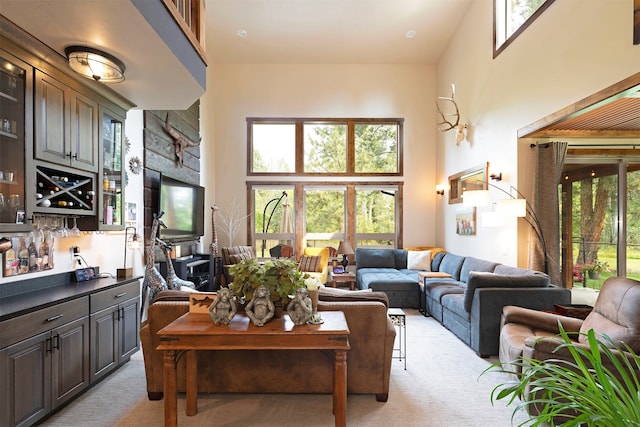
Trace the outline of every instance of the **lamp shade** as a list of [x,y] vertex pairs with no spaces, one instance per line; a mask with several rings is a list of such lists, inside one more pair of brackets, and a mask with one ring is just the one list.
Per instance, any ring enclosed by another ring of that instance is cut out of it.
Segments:
[[126,67],[119,59],[109,54],[93,48],[80,46],[68,46],[65,50],[69,66],[75,72],[87,78],[106,83],[112,83],[121,82],[125,80],[124,72]]
[[339,254],[346,255],[353,255],[354,253],[353,249],[348,241],[341,241],[337,250],[338,255]]
[[505,199],[497,201],[496,207],[496,211],[501,215],[505,217],[526,217],[526,199]]
[[485,206],[490,205],[490,199],[488,190],[468,190],[463,192],[463,205],[466,207],[474,207]]

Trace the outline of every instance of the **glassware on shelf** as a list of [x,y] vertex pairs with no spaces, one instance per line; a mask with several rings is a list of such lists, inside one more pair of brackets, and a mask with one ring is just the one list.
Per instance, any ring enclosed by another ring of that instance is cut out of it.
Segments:
[[80,237],[80,230],[77,225],[77,216],[74,216],[72,217],[74,222],[73,228],[69,230],[69,237]]

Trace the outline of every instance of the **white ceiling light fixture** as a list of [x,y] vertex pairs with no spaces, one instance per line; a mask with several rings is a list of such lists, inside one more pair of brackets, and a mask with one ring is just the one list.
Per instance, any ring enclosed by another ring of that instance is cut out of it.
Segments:
[[408,38],[411,39],[415,37],[416,35],[416,31],[414,30],[408,30],[405,35],[407,39]]
[[65,50],[69,66],[73,71],[87,78],[106,83],[117,83],[125,80],[124,71],[125,73],[125,67],[124,63],[114,56],[94,48],[82,46],[68,46]]
[[247,32],[247,31],[243,29],[238,29],[236,33],[240,38],[246,38],[248,33]]

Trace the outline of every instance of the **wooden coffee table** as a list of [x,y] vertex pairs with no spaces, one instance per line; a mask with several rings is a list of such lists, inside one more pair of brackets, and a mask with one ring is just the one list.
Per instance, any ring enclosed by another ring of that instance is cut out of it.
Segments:
[[323,324],[295,326],[287,314],[272,320],[262,327],[255,327],[246,315],[237,313],[228,326],[216,326],[208,314],[186,313],[158,332],[161,344],[156,348],[164,352],[164,392],[165,426],[177,426],[177,381],[176,366],[183,352],[186,353],[186,416],[194,416],[197,412],[197,350],[330,350],[334,351],[333,409],[336,426],[346,427],[347,378],[347,366],[346,359],[349,348],[349,330],[344,314],[339,311],[322,311]]

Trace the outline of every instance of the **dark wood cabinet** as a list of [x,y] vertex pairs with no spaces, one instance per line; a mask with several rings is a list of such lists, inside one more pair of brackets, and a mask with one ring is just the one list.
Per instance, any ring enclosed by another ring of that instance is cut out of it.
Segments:
[[[2,404],[4,409],[0,415],[0,425],[13,426],[26,426],[31,425],[65,402],[74,397],[90,385],[89,370],[89,341],[88,296],[76,300],[14,318],[3,323],[0,327],[7,332],[2,344],[12,341],[10,345],[0,350],[0,388],[3,392]],[[30,330],[39,333],[13,343],[21,330]],[[40,331],[56,324],[61,325],[48,330]],[[84,316],[77,316],[84,312]]]
[[126,360],[139,349],[139,341],[140,285],[136,280],[135,282],[91,295],[91,382],[95,382],[109,373]]
[[36,69],[35,76],[35,158],[96,173],[98,168],[98,104],[88,96],[83,95],[59,80],[54,78]]
[[[79,292],[75,286],[70,286],[69,292],[74,298],[63,297],[60,303],[48,302],[44,308],[35,308],[31,311],[0,322],[0,398],[0,426],[30,426],[37,422],[127,361],[139,348],[140,306],[140,278],[134,278],[103,288],[96,282],[94,291]],[[55,293],[61,297],[63,291],[59,290]]]

